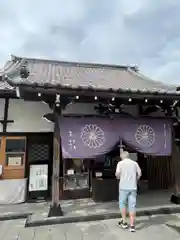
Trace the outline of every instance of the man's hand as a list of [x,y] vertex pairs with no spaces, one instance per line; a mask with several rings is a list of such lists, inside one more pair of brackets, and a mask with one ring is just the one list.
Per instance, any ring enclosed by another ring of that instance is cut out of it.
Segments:
[[117,170],[115,174],[115,175],[117,179],[120,179],[120,174]]
[[116,168],[116,172],[115,175],[117,179],[120,179],[120,171],[121,173],[120,167],[120,163],[119,161]]

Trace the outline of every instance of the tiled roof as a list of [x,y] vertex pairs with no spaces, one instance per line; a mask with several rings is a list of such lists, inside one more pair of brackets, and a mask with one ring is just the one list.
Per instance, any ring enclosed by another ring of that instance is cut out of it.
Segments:
[[[100,64],[78,63],[57,61],[38,59],[22,58],[13,56],[11,61],[8,62],[4,67],[4,74],[8,76],[14,84],[30,84],[28,85],[36,84],[40,86],[48,85],[52,87],[69,87],[75,89],[80,87],[83,88],[93,88],[97,90],[108,90],[110,89],[115,91],[119,90],[126,91],[130,91],[137,92],[135,91],[152,92],[176,92],[176,87],[163,84],[163,83],[154,81],[148,78],[138,72],[135,67],[123,66],[104,65]],[[28,79],[20,79],[20,68],[25,64],[25,62],[30,73]]]
[[10,86],[6,81],[0,81],[0,90],[12,90],[15,88],[11,86]]

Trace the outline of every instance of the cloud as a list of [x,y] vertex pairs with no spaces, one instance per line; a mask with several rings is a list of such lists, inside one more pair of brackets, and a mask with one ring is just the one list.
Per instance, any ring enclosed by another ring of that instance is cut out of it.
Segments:
[[63,60],[75,61],[96,62],[114,64],[134,64],[138,65],[143,73],[152,78],[168,83],[173,83],[180,84],[179,76],[180,62],[180,30],[179,32],[180,20],[179,16],[180,8],[180,4],[179,0],[121,0],[106,1],[104,0],[38,0],[0,0],[0,37],[1,41],[0,48],[0,65],[3,66],[4,62],[9,58],[9,54],[12,54],[29,57],[38,57]]

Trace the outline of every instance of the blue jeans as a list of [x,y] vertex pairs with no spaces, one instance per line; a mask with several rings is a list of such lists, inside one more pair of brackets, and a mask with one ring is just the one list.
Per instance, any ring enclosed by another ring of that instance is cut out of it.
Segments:
[[126,190],[120,189],[119,192],[119,206],[121,211],[122,209],[126,208],[128,202],[128,206],[129,212],[134,213],[136,212],[136,204],[137,190]]

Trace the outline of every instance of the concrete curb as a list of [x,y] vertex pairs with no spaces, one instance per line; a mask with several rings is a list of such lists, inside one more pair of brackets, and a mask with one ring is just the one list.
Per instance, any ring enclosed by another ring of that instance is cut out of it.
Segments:
[[174,231],[175,231],[180,234],[180,227],[175,225],[167,224],[165,225],[170,228]]
[[12,220],[21,219],[27,219],[31,214],[32,216],[32,212],[28,212],[24,213],[7,213],[0,215],[0,221]]
[[[111,219],[115,219],[120,218],[120,215],[118,211],[117,213],[113,212],[115,213],[98,214],[94,214],[83,216],[71,216],[55,217],[51,217],[40,220],[30,220],[32,219],[28,217],[28,218],[25,224],[25,227],[34,227],[50,225],[61,224],[69,223],[93,221],[97,221]],[[166,207],[162,207],[150,208],[152,209],[146,208],[138,209],[137,212],[137,216],[145,216],[160,215],[171,214],[180,213],[180,206],[175,205],[175,206]]]

